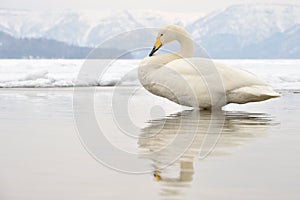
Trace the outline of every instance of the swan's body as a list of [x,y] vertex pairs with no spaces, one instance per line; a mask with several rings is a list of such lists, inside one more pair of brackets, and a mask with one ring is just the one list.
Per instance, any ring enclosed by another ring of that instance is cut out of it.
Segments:
[[[236,103],[240,104],[265,100],[280,96],[269,87],[267,83],[254,75],[244,70],[227,66],[218,62],[213,62],[212,60],[204,58],[191,58],[194,53],[194,48],[193,43],[188,33],[182,29],[176,26],[166,26],[159,33],[154,47],[149,57],[145,58],[140,64],[138,72],[140,81],[145,88],[150,92],[156,95],[166,98],[179,104],[189,106],[207,109],[214,107],[221,107],[229,103]],[[173,41],[176,40],[181,44],[181,50],[177,53],[165,54],[152,56],[155,51],[163,44]]]

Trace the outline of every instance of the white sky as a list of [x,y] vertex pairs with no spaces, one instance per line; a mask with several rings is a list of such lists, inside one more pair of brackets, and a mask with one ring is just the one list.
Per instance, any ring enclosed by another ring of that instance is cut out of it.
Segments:
[[0,0],[0,8],[22,9],[31,10],[56,10],[73,9],[77,10],[86,9],[107,10],[116,9],[145,9],[166,11],[185,12],[208,12],[235,4],[254,3],[279,3],[288,4],[286,3],[299,4],[300,6],[300,0],[145,0],[102,0]]

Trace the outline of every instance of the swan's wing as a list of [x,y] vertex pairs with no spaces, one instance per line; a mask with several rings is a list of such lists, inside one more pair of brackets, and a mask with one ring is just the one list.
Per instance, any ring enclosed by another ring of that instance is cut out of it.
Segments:
[[229,67],[220,63],[216,63],[218,70],[222,77],[226,90],[226,94],[228,103],[237,103],[241,104],[251,102],[255,102],[262,101],[273,98],[281,96],[271,88],[265,81],[253,74],[247,71],[237,68]]
[[272,89],[271,87],[263,85],[254,85],[252,86],[247,86],[243,87],[233,90],[227,92],[227,99],[228,103],[237,103],[241,104],[251,102],[255,102],[267,100],[273,98],[280,97],[280,94],[279,94]]
[[[227,66],[219,62],[216,62],[209,59],[203,58],[192,58],[188,59],[177,59],[164,66],[175,71],[179,74],[183,76],[188,77],[187,80],[195,80],[193,84],[196,84],[197,87],[207,87],[207,90],[203,89],[199,89],[200,91],[207,92],[208,89],[211,94],[216,95],[220,95],[221,99],[222,94],[226,94],[228,102],[243,103],[254,101],[261,101],[280,96],[278,93],[273,91],[264,80],[249,72],[241,69]],[[195,77],[197,77],[201,76],[201,78],[204,83],[199,84],[199,79]]]
[[184,105],[191,106],[195,106],[191,102],[193,97],[194,98],[192,89],[194,85],[198,85],[201,89],[201,83],[195,80],[195,76],[191,76],[187,74],[179,74],[174,70],[164,67],[162,67],[149,73],[145,78],[143,86],[149,91],[154,94],[159,96],[164,97],[174,102]]

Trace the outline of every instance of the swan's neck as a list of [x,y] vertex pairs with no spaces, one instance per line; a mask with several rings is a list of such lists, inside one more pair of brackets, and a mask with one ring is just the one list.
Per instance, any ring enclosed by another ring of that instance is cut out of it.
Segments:
[[177,40],[180,44],[180,51],[176,53],[171,53],[156,55],[151,57],[147,57],[140,63],[140,67],[139,67],[141,71],[146,74],[146,73],[150,72],[154,69],[155,69],[159,68],[176,59],[189,58],[193,56],[194,54],[194,44],[192,40],[189,36],[182,35],[178,35]]
[[176,59],[189,58],[193,56],[194,54],[194,44],[191,38],[186,36],[180,35],[177,40],[180,44],[180,50],[179,52],[173,53],[161,54],[146,58],[145,61],[147,61],[151,63],[151,67],[156,68],[158,68]]
[[176,53],[172,53],[156,55],[151,57],[147,57],[140,63],[138,71],[139,80],[140,80],[143,86],[147,88],[147,85],[151,84],[152,79],[151,78],[147,78],[148,76],[151,77],[151,73],[152,75],[158,69],[170,62],[177,59],[188,58],[192,57],[194,53],[194,45],[192,40],[190,37],[186,37],[182,36],[177,40],[180,44],[180,51]]
[[193,56],[194,54],[194,44],[191,38],[186,36],[182,36],[177,40],[180,44],[180,51],[177,53],[180,57],[185,58],[189,58]]

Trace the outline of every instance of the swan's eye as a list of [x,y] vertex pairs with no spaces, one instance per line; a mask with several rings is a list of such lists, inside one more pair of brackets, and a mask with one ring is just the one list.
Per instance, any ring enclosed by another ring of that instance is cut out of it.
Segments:
[[163,36],[163,34],[160,34],[160,36]]

